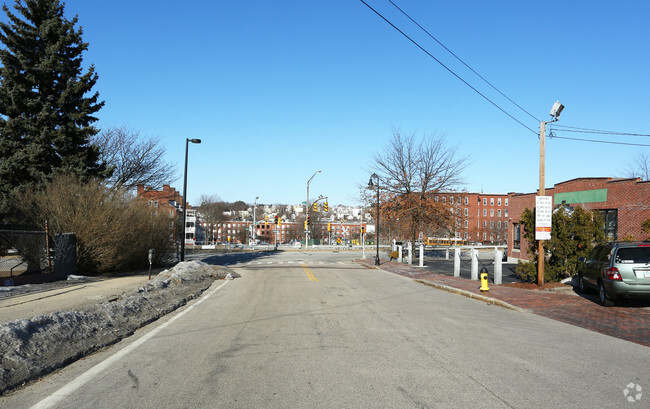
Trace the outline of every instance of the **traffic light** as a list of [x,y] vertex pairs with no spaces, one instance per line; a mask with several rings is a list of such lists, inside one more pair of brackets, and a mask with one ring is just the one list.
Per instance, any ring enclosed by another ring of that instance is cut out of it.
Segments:
[[277,215],[276,215],[274,220],[274,224],[275,224],[277,225],[279,220]]
[[328,223],[327,227],[327,231],[330,232],[331,232],[331,223]]
[[265,215],[265,222],[268,223],[268,215]]
[[318,212],[318,203],[316,202],[314,203],[313,204],[313,210],[314,212]]
[[310,225],[310,216],[307,216],[306,223],[306,225]]
[[304,229],[305,231],[308,230],[308,225],[306,219],[304,222]]
[[361,233],[365,233],[365,226],[361,226]]
[[324,202],[323,206],[323,210],[324,212],[328,212],[328,203],[326,202]]
[[281,225],[281,218],[278,218],[278,225]]

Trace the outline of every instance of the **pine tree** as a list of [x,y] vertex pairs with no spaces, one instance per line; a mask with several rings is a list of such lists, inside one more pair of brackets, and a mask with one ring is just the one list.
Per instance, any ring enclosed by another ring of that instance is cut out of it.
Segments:
[[99,149],[90,143],[90,138],[99,132],[91,124],[98,120],[93,115],[104,105],[97,92],[91,93],[98,77],[92,64],[84,74],[82,66],[82,53],[87,50],[89,44],[82,41],[82,29],[76,27],[78,20],[76,16],[71,20],[64,18],[64,5],[58,0],[16,0],[14,5],[15,13],[2,5],[9,21],[0,23],[0,40],[4,46],[0,51],[0,166],[0,221],[6,221],[11,212],[13,195],[16,191],[29,187],[39,187],[58,173],[72,174],[82,177],[105,176],[106,166],[99,162]]

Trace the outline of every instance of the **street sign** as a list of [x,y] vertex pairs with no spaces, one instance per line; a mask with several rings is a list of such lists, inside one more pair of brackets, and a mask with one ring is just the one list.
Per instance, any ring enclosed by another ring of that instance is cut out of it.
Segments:
[[535,240],[551,240],[552,216],[552,209],[553,205],[552,196],[536,196],[535,226]]

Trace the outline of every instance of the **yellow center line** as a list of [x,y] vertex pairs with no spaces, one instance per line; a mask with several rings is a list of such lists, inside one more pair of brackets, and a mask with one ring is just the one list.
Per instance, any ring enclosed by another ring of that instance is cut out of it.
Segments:
[[304,264],[302,266],[310,281],[314,282],[318,282],[319,281],[315,276],[311,270]]

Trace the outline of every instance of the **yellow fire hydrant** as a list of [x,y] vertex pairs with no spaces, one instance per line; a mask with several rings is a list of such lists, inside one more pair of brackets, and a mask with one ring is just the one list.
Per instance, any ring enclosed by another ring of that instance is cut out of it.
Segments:
[[480,290],[481,292],[485,292],[489,291],[488,282],[488,273],[487,268],[483,267],[480,272],[480,276],[481,284]]

